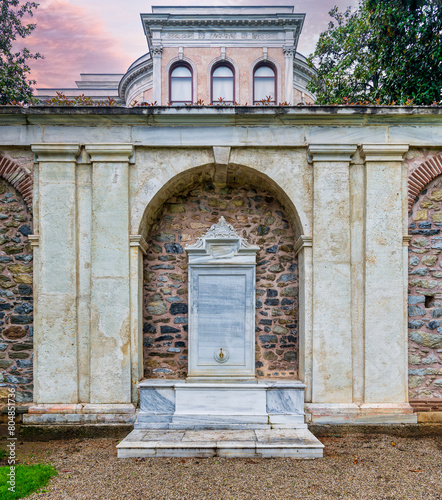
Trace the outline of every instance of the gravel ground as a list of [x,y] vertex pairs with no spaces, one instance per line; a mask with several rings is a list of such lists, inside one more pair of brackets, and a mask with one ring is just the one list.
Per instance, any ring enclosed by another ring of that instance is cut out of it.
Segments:
[[30,499],[93,499],[204,500],[337,499],[374,499],[378,500],[417,499],[442,499],[442,438],[405,438],[382,435],[353,435],[344,437],[320,438],[325,445],[324,459],[314,460],[276,459],[179,459],[116,459],[116,439],[55,440],[50,442],[23,442],[18,447],[18,454],[22,463],[51,463],[59,470],[59,476],[52,478],[46,492],[32,495]]

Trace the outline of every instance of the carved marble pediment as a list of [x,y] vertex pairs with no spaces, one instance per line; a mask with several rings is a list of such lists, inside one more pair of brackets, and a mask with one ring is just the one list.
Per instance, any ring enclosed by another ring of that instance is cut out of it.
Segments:
[[232,259],[236,256],[240,255],[246,255],[255,256],[260,247],[252,245],[244,238],[239,235],[231,224],[228,224],[224,217],[221,217],[217,223],[212,225],[203,236],[199,238],[195,244],[186,246],[185,249],[191,259],[192,256],[197,256],[213,259]]

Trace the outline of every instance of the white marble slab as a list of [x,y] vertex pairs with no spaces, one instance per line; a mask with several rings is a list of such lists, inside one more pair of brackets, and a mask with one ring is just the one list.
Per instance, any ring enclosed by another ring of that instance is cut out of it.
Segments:
[[174,431],[166,431],[161,433],[147,432],[143,437],[139,431],[133,431],[122,441],[117,446],[118,458],[141,457],[209,457],[216,456],[228,458],[239,457],[275,457],[320,458],[323,454],[323,445],[306,429],[288,429],[286,430],[244,431],[187,431],[181,434]]

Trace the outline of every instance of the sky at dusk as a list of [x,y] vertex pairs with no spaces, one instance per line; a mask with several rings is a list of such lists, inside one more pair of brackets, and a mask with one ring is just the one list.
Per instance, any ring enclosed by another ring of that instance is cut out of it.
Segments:
[[45,60],[31,61],[32,76],[37,82],[37,88],[56,87],[73,88],[81,73],[124,73],[133,61],[147,52],[147,44],[140,18],[140,13],[151,13],[151,5],[177,5],[181,6],[198,5],[230,6],[247,5],[294,5],[296,13],[306,13],[305,23],[297,50],[307,56],[313,51],[320,32],[326,29],[330,18],[328,12],[335,4],[342,10],[348,6],[357,6],[357,0],[186,0],[130,0],[123,2],[116,0],[40,0],[38,8],[35,12],[33,21],[38,25],[32,35],[24,40],[24,45],[34,52],[38,51],[45,56]]

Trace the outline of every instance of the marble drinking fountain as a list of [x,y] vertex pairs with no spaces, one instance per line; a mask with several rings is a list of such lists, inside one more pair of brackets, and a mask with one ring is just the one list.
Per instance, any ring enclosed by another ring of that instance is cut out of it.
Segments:
[[322,457],[323,446],[309,431],[304,421],[304,383],[294,380],[257,380],[255,376],[255,311],[256,255],[260,247],[247,243],[222,216],[193,246],[187,246],[189,275],[189,332],[188,345],[189,359],[187,380],[151,379],[140,382],[140,407],[134,429],[117,447],[119,457],[190,456],[247,456],[313,458]]

